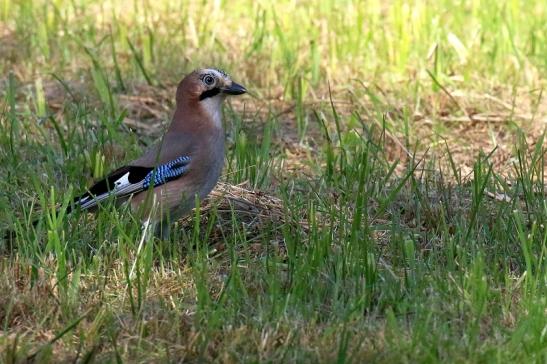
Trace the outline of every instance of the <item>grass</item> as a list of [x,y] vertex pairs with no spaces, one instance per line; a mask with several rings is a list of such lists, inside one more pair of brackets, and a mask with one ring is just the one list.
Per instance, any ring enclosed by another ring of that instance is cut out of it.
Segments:
[[[223,362],[547,362],[547,220],[545,154],[547,43],[547,7],[541,2],[507,1],[395,1],[215,2],[27,1],[0,0],[0,225],[17,231],[16,249],[3,248],[0,265],[0,362],[12,363],[25,361],[138,362],[218,361]],[[144,239],[139,222],[126,209],[107,204],[98,214],[65,214],[70,199],[97,178],[136,156],[160,134],[173,109],[174,87],[185,72],[202,65],[222,66],[251,91],[249,96],[229,102],[224,111],[228,148],[223,182],[233,198],[217,198],[196,208],[193,216],[179,222],[168,240]],[[260,217],[249,217],[249,209]]]

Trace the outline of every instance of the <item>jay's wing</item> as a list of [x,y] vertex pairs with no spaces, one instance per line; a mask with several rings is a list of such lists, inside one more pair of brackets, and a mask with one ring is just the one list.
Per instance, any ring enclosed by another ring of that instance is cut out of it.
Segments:
[[100,202],[112,196],[116,198],[125,197],[145,190],[151,187],[159,186],[182,176],[187,170],[190,157],[186,156],[182,156],[166,163],[153,167],[147,167],[131,165],[122,167],[116,170],[100,181],[96,183],[85,193],[74,200],[74,204],[79,206],[83,209],[88,209],[94,207]]

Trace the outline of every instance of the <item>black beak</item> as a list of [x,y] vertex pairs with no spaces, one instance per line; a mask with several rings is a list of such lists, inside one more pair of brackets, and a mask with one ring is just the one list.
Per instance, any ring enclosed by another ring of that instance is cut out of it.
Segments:
[[240,95],[246,93],[247,91],[245,87],[241,85],[234,82],[232,82],[231,86],[227,88],[223,88],[222,91],[224,93],[232,95]]

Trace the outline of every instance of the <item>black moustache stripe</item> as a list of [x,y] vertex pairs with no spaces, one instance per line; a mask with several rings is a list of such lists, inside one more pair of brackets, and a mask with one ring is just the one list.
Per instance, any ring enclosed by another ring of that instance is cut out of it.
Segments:
[[199,97],[200,101],[205,99],[211,97],[215,96],[220,93],[220,89],[218,88],[214,88],[203,92]]

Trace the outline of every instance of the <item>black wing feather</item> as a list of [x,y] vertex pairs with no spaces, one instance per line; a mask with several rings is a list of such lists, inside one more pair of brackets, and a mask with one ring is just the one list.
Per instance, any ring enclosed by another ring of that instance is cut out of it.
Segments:
[[78,197],[77,196],[74,200],[75,203],[87,197],[91,197],[100,195],[106,193],[110,192],[114,187],[114,183],[119,179],[129,172],[128,179],[130,183],[136,183],[144,179],[149,172],[153,170],[153,167],[130,166],[123,166],[114,171],[106,177],[92,185],[87,191]]
[[[137,183],[145,178],[147,174],[151,172],[154,168],[150,167],[134,166],[124,166],[117,169],[103,179],[95,183],[84,193],[73,200],[73,204],[78,205],[83,200],[108,193],[114,189],[115,182],[129,172],[128,179],[129,183]],[[68,205],[67,212],[71,212],[72,207]]]

